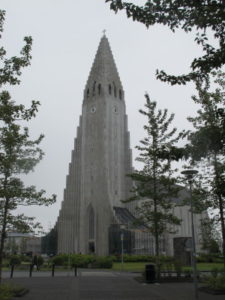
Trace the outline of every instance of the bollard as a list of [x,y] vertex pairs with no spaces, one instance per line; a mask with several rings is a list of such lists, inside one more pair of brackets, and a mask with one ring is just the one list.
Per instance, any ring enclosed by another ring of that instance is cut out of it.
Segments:
[[74,276],[77,277],[77,266],[74,266]]
[[29,277],[32,277],[33,265],[34,264],[30,264]]
[[53,262],[52,267],[52,277],[54,277],[55,269],[55,264]]
[[10,278],[13,278],[14,269],[14,265],[15,264],[11,265],[11,269]]

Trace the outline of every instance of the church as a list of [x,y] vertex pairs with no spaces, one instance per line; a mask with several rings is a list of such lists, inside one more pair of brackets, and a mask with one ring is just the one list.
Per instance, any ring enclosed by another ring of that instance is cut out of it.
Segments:
[[[130,135],[128,129],[128,118],[126,114],[125,94],[107,37],[104,33],[101,39],[84,91],[82,109],[82,114],[80,118],[69,167],[64,193],[64,197],[56,224],[57,240],[57,253],[75,253],[105,255],[121,253],[121,246],[125,253],[154,255],[154,239],[145,225],[135,225],[135,204],[124,204],[120,201],[131,197],[132,181],[127,175],[132,173],[132,152],[130,148]],[[174,199],[174,206],[173,211],[182,221],[173,234],[168,233],[161,237],[160,244],[160,254],[173,255],[176,251],[189,254],[191,235],[190,210],[188,206],[176,206],[179,202],[187,196],[188,192],[184,188],[179,194],[178,199]],[[194,215],[195,231],[197,250],[200,250],[201,240],[200,223],[204,215]]]

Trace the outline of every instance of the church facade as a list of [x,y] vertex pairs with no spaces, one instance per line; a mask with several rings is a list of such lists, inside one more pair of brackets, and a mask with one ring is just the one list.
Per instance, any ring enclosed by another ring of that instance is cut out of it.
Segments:
[[79,252],[83,253],[94,252],[99,255],[105,255],[109,252],[108,245],[108,233],[110,225],[114,223],[114,206],[121,206],[120,199],[127,199],[131,186],[131,181],[126,175],[132,172],[131,154],[124,97],[124,92],[108,41],[105,35],[101,39],[95,59],[90,72],[84,92],[84,96],[80,124],[77,130],[77,136],[72,154],[72,160],[69,168],[64,195],[64,199],[57,223],[58,239],[58,252]]
[[[107,37],[103,34],[84,90],[82,111],[69,167],[69,172],[67,176],[63,200],[56,225],[58,239],[57,248],[57,253],[94,253],[98,255],[106,255],[121,252],[121,235],[123,233],[125,252],[137,254],[154,254],[154,239],[144,226],[134,226],[134,205],[125,207],[120,200],[129,199],[133,181],[125,175],[132,173],[132,155],[130,147],[130,138],[126,112],[124,91]],[[174,208],[174,213],[181,217],[183,221],[176,234],[164,236],[162,241],[161,254],[173,255],[175,238],[183,238],[190,239],[191,233],[189,218],[189,207]],[[201,215],[195,216],[196,229],[198,228],[202,217]],[[200,246],[200,233],[196,232],[198,249]]]

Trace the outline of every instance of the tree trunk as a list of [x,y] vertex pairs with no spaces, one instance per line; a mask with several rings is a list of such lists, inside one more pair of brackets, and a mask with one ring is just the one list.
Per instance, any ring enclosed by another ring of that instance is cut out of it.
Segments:
[[158,222],[158,218],[157,211],[158,213],[157,200],[158,200],[157,193],[157,178],[156,180],[157,164],[156,159],[154,159],[153,168],[153,189],[154,213],[154,228],[155,242],[155,246],[156,264],[156,277],[158,281],[160,277],[160,269],[159,252],[159,233]]
[[[219,192],[217,195],[219,202],[219,210],[220,220],[222,235],[222,251],[224,262],[224,269],[225,267],[225,226],[224,211],[223,198],[219,190]],[[219,180],[220,176],[218,170],[218,166],[217,153],[214,153],[214,169],[215,171],[216,189],[219,185]]]
[[155,243],[155,254],[158,258],[159,254],[159,242],[158,227],[157,212],[157,204],[155,198],[154,200],[154,215],[155,213],[154,220],[154,227]]
[[158,222],[157,217],[158,219],[157,212],[157,190],[156,173],[156,161],[154,158],[153,167],[153,192],[154,210],[154,226],[155,244],[155,254],[158,258],[159,254],[159,241],[158,226]]
[[7,222],[8,206],[9,200],[10,199],[6,198],[5,203],[3,210],[4,211],[3,213],[2,228],[0,242],[0,284],[2,280],[2,267],[3,261],[4,245],[6,237],[6,230]]
[[225,267],[225,226],[224,213],[223,200],[221,196],[221,195],[218,196],[219,200],[219,205],[220,219],[222,234],[222,251],[224,262],[223,260],[224,264],[224,269]]

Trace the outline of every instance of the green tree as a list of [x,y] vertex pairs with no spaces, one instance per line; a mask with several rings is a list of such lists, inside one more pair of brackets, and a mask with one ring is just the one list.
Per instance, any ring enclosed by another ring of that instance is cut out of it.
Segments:
[[[148,28],[155,24],[161,24],[168,27],[173,33],[178,29],[182,29],[187,33],[195,30],[195,42],[201,46],[204,53],[204,55],[193,60],[191,64],[191,72],[180,76],[167,75],[164,71],[157,71],[157,78],[163,81],[166,81],[173,85],[176,84],[184,84],[189,81],[204,77],[208,73],[221,67],[225,64],[225,4],[224,0],[179,0],[174,1],[168,0],[147,0],[143,6],[137,5],[131,2],[127,2],[120,0],[105,0],[105,2],[110,2],[110,8],[116,12],[116,13],[121,10],[125,10],[128,18],[131,18],[135,21],[142,23]],[[214,46],[208,41],[212,32],[216,44],[219,46]]]
[[[15,85],[20,83],[19,77],[21,74],[21,69],[29,65],[31,57],[30,53],[31,49],[32,41],[31,37],[25,37],[25,44],[21,52],[21,57],[16,57],[6,58],[6,52],[2,46],[0,49],[0,57],[1,61],[0,76],[0,168],[0,282],[5,241],[7,235],[7,231],[12,230],[16,230],[20,232],[30,232],[39,227],[39,223],[35,222],[33,217],[28,217],[23,214],[17,215],[16,210],[18,206],[41,205],[49,205],[55,202],[55,194],[50,198],[44,197],[45,191],[36,191],[35,186],[26,187],[20,177],[21,174],[26,174],[34,169],[35,165],[43,158],[43,151],[38,147],[43,137],[41,134],[36,140],[29,139],[29,131],[27,127],[22,127],[21,122],[25,122],[35,117],[39,104],[37,101],[32,101],[31,107],[27,109],[23,105],[15,103],[11,98],[9,92],[3,89],[4,85]],[[3,27],[5,12],[0,10],[0,31],[3,32]]]
[[160,238],[166,231],[171,232],[171,225],[180,225],[180,220],[173,214],[172,209],[175,205],[172,199],[176,196],[179,190],[178,186],[176,184],[176,180],[172,175],[175,170],[171,166],[171,161],[179,159],[179,152],[177,147],[175,146],[179,139],[184,136],[184,132],[176,134],[177,128],[170,129],[170,126],[174,118],[174,114],[168,115],[167,109],[163,110],[156,110],[156,102],[151,101],[148,95],[145,95],[146,99],[145,110],[140,110],[141,115],[147,116],[148,124],[144,126],[147,136],[140,141],[141,145],[136,147],[141,152],[137,160],[143,163],[145,167],[140,171],[136,171],[129,176],[135,181],[136,185],[133,191],[136,194],[125,202],[137,200],[137,208],[138,220],[148,226],[155,239],[155,254],[159,256],[159,250]]
[[216,254],[220,253],[219,245],[221,240],[218,230],[215,225],[213,218],[211,219],[206,219],[202,220],[201,225],[202,246],[202,249],[208,251],[209,254]]
[[[200,107],[196,117],[188,117],[189,121],[192,123],[195,130],[189,134],[189,150],[192,160],[192,165],[201,167],[201,182],[202,186],[207,193],[207,199],[206,203],[208,207],[213,210],[216,215],[214,217],[220,225],[222,233],[223,247],[223,256],[225,257],[225,216],[224,218],[225,207],[224,203],[225,197],[225,149],[224,145],[225,127],[225,119],[220,117],[218,114],[218,108],[225,105],[225,79],[225,73],[219,71],[216,73],[211,73],[214,78],[214,82],[218,87],[212,92],[210,88],[210,79],[209,77],[202,81],[197,81],[197,89],[198,95],[192,97],[195,103]],[[225,258],[224,259],[224,266],[225,264]]]

